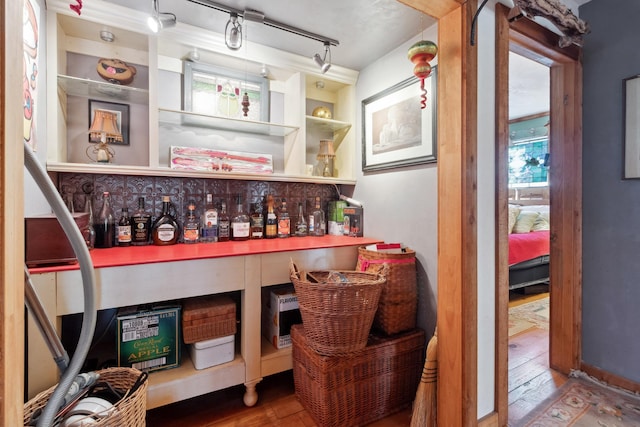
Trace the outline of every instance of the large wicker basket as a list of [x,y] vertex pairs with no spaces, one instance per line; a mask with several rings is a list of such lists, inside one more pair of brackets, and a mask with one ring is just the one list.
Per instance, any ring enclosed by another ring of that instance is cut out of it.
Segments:
[[[98,371],[100,382],[108,382],[111,387],[126,396],[113,405],[116,410],[94,422],[91,423],[92,426],[111,427],[144,427],[146,424],[146,402],[148,382],[146,378],[132,394],[127,393],[141,377],[142,372],[133,368],[117,367],[119,368],[110,368]],[[40,393],[25,404],[23,414],[24,426],[28,426],[32,416],[38,409],[44,408],[55,388],[55,386]]]
[[366,272],[376,273],[386,266],[388,270],[386,274],[387,280],[382,289],[378,309],[375,315],[373,328],[389,335],[416,328],[416,323],[418,296],[415,251],[407,249],[402,253],[388,253],[368,250],[360,246],[356,270]]
[[319,426],[323,427],[334,426],[338,427],[359,426],[378,420],[409,406],[415,397],[423,366],[425,336],[424,331],[417,329],[390,337],[371,335],[367,346],[348,355],[334,356],[322,356],[310,349],[305,330],[298,325],[293,325],[291,331],[293,350],[293,368],[295,392],[302,404]]
[[382,274],[351,271],[334,272],[330,271],[300,272],[292,264],[291,279],[294,284],[304,328],[310,346],[319,353],[325,355],[347,354],[365,347],[370,332],[381,291],[386,279]]

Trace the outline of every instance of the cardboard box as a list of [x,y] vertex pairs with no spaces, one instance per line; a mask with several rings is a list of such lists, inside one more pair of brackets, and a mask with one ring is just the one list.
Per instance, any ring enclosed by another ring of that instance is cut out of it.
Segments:
[[363,217],[363,208],[359,207],[345,207],[343,210],[343,216],[344,220],[343,229],[344,234],[355,237],[363,237],[363,224],[364,226]]
[[262,304],[262,326],[263,334],[272,344],[275,348],[279,349],[291,346],[291,339],[290,330],[292,325],[302,323],[297,297],[292,284],[289,284],[284,286],[263,288]]
[[229,362],[234,359],[235,351],[235,335],[220,337],[213,339],[192,343],[189,347],[191,359],[195,368],[199,370]]
[[177,306],[164,306],[147,309],[125,308],[120,310],[117,317],[117,358],[118,366],[125,367],[131,367],[142,370],[152,371],[180,366],[181,350],[181,337],[180,316],[181,308]]

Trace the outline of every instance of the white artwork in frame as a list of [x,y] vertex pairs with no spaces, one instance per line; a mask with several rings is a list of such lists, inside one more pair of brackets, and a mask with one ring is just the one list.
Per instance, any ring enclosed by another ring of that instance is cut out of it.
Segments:
[[625,163],[624,178],[640,178],[640,75],[624,79],[625,99]]

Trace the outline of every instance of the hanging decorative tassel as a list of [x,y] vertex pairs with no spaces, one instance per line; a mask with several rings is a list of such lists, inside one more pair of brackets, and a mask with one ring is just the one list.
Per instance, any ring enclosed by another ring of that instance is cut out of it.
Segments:
[[247,117],[249,109],[250,103],[249,99],[248,94],[249,93],[245,92],[242,98],[242,104],[241,102],[243,112],[245,117]]
[[415,76],[419,78],[421,81],[420,87],[422,92],[421,99],[421,108],[426,109],[427,93],[424,87],[424,80],[430,76],[432,68],[429,63],[437,54],[438,49],[436,44],[430,41],[422,40],[417,42],[408,49],[408,57],[411,62],[415,64],[413,72]]
[[71,4],[69,5],[70,9],[74,11],[79,15],[81,15],[82,4],[82,0],[75,0],[76,4]]

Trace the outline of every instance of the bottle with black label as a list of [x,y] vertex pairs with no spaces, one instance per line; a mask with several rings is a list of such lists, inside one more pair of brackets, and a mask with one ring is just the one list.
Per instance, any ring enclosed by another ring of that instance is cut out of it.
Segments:
[[163,196],[162,200],[163,200],[162,214],[158,217],[153,226],[151,234],[153,243],[155,245],[171,245],[176,244],[180,235],[180,228],[172,212],[174,210],[169,196]]
[[110,248],[114,246],[115,242],[115,222],[111,205],[110,193],[105,191],[102,198],[102,206],[100,211],[94,221],[95,239],[94,248]]
[[251,220],[250,237],[252,239],[262,239],[264,234],[264,220],[262,210],[263,210],[262,203],[256,202],[253,206],[250,219]]
[[145,211],[145,197],[138,197],[138,208],[131,217],[132,235],[131,245],[138,246],[148,245],[150,239],[151,219],[151,215]]
[[218,242],[230,241],[230,219],[227,210],[226,202],[222,200],[221,205],[221,211],[218,220]]
[[127,207],[123,207],[121,216],[118,223],[118,245],[123,247],[131,245],[132,237],[132,229],[131,220],[129,216],[128,209]]

